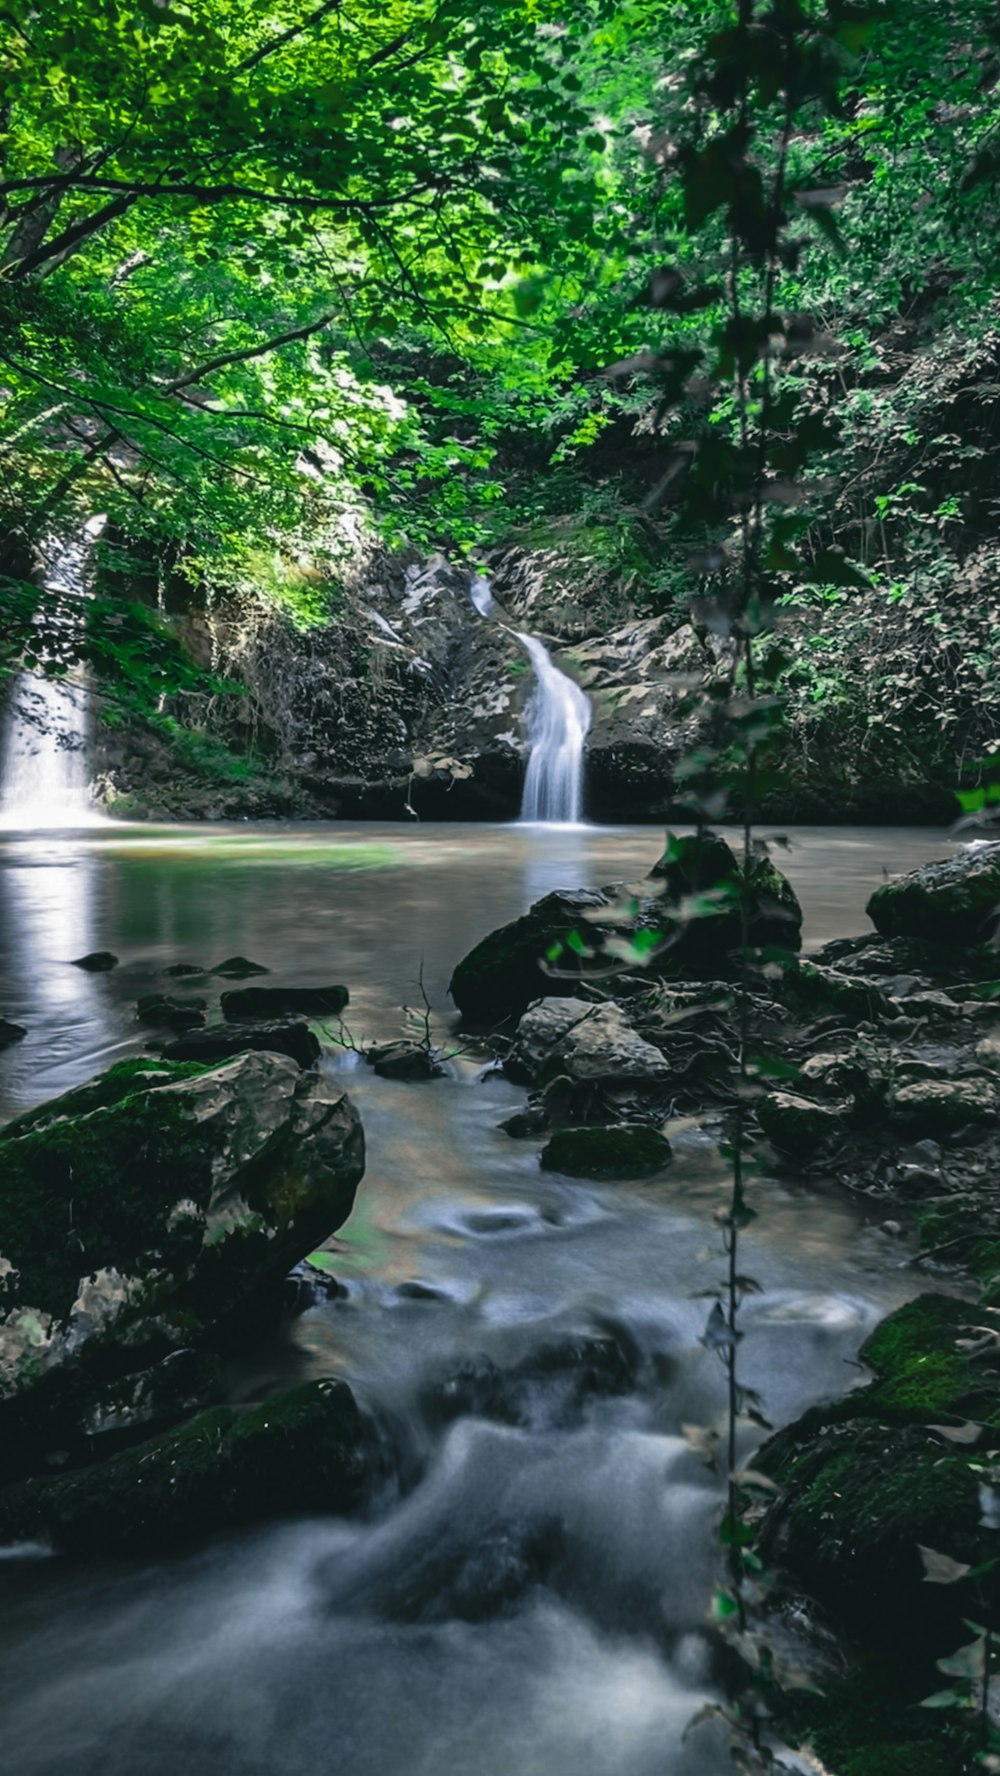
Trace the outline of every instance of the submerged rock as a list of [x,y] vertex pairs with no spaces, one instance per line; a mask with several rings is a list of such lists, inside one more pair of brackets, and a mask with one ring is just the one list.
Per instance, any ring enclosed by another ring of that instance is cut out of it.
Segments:
[[0,1017],[0,1050],[12,1045],[26,1037],[28,1032],[26,1028]]
[[517,1426],[564,1426],[578,1421],[589,1399],[626,1394],[635,1387],[639,1354],[623,1337],[587,1334],[556,1339],[542,1345],[512,1366],[501,1368],[484,1355],[474,1357],[423,1396],[428,1415],[446,1421],[471,1415]]
[[878,930],[885,938],[907,938],[930,944],[979,945],[992,938],[1000,909],[1000,843],[980,843],[961,849],[956,856],[923,865],[880,886],[869,899],[866,911]]
[[226,959],[211,970],[212,974],[227,978],[240,979],[269,973],[271,971],[265,966],[239,955]]
[[577,1081],[613,1081],[661,1083],[668,1079],[671,1067],[658,1049],[639,1035],[622,1009],[614,1003],[593,1005],[576,998],[551,998],[531,1007],[522,1017],[504,1070],[519,1082],[542,1083],[558,1076]]
[[226,1024],[190,1032],[165,1046],[162,1051],[164,1058],[171,1061],[194,1061],[210,1064],[248,1051],[260,1051],[289,1056],[303,1069],[312,1068],[321,1053],[319,1041],[303,1019],[287,1019],[271,1022]]
[[345,1514],[363,1505],[380,1466],[375,1428],[342,1380],[317,1380],[246,1410],[218,1407],[202,1413],[183,1427],[101,1463],[56,1480],[30,1479],[0,1495],[0,1543],[42,1538],[67,1551],[120,1553],[158,1550],[190,1537],[199,1537],[265,1518],[304,1512]]
[[75,1415],[85,1410],[91,1381],[136,1370],[224,1322],[261,1295],[348,1218],[364,1168],[364,1139],[357,1113],[339,1086],[277,1054],[246,1053],[216,1068],[133,1061],[11,1123],[0,1138],[0,1237],[7,1266],[0,1318],[0,1440],[12,1458],[31,1441],[26,1411],[62,1405],[71,1376]]
[[334,985],[325,987],[299,988],[272,988],[254,987],[224,992],[220,1002],[224,1017],[228,1020],[266,1019],[285,1014],[299,1014],[308,1017],[338,1016],[349,1003],[349,992],[346,986]]
[[543,1169],[555,1171],[571,1176],[595,1179],[619,1179],[651,1176],[668,1166],[672,1156],[669,1142],[655,1129],[642,1125],[625,1124],[606,1127],[586,1127],[556,1131],[549,1139],[542,1152],[540,1162]]
[[140,998],[137,1003],[137,1016],[140,1022],[181,1031],[201,1027],[206,1023],[204,1012],[206,1000],[197,998],[184,1001],[162,994],[152,994]]
[[118,966],[118,957],[109,951],[95,951],[73,960],[72,965],[88,972],[107,972]]

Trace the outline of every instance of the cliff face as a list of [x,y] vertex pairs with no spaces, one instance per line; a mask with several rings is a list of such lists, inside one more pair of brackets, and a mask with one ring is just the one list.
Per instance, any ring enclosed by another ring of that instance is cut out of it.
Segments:
[[214,647],[245,694],[213,699],[199,712],[195,731],[189,707],[154,729],[105,731],[98,740],[97,791],[108,811],[162,819],[290,816],[510,820],[519,809],[527,751],[524,714],[533,686],[533,673],[516,631],[537,634],[591,698],[594,716],[587,751],[586,812],[596,821],[655,821],[666,811],[674,761],[684,738],[673,711],[680,693],[710,658],[690,627],[672,633],[665,619],[638,619],[603,628],[609,613],[557,560],[509,549],[490,563],[495,609],[484,618],[472,604],[470,572],[439,557],[427,562],[377,564],[364,576],[336,620],[302,632],[280,617],[242,629],[233,613],[219,613],[211,626],[188,613],[180,631],[206,663]]

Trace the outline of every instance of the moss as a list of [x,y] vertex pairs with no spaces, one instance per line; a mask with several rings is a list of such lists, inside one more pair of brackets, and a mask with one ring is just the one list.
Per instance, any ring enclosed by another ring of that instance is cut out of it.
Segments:
[[917,1707],[926,1687],[900,1678],[898,1671],[875,1662],[819,1696],[805,1695],[788,1700],[784,1725],[788,1739],[797,1746],[810,1746],[826,1767],[838,1776],[956,1776],[975,1751],[975,1728],[953,1716],[933,1716]]
[[1,1139],[5,1140],[45,1126],[59,1118],[83,1116],[93,1110],[112,1106],[138,1090],[144,1091],[198,1075],[209,1070],[204,1064],[171,1062],[145,1057],[119,1062],[97,1078],[12,1120],[3,1127]]
[[541,1155],[541,1167],[571,1176],[598,1179],[634,1178],[652,1175],[662,1170],[671,1162],[671,1151],[668,1141],[655,1129],[641,1125],[620,1125],[605,1127],[585,1127],[558,1131],[550,1137]]
[[378,1458],[373,1429],[344,1382],[329,1380],[310,1383],[244,1411],[217,1407],[201,1413],[184,1426],[109,1460],[58,1480],[30,1480],[0,1496],[0,1542],[41,1536],[68,1550],[120,1552],[161,1548],[182,1539],[272,1516],[304,1511],[345,1512],[361,1505]]

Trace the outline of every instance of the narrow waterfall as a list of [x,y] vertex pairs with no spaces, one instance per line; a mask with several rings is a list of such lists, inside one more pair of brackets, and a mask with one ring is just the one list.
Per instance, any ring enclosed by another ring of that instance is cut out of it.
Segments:
[[[94,822],[88,791],[87,735],[89,695],[86,685],[37,673],[25,673],[15,682],[4,738],[0,784],[0,826],[9,830],[32,830],[75,827]],[[89,520],[77,538],[54,547],[43,583],[47,591],[66,596],[67,601],[86,596],[86,570],[92,546],[105,521],[102,517]]]
[[526,712],[530,752],[520,814],[522,823],[580,824],[583,810],[584,745],[591,721],[590,701],[576,683],[556,667],[544,645],[535,638],[520,632],[517,637],[530,657],[537,682]]

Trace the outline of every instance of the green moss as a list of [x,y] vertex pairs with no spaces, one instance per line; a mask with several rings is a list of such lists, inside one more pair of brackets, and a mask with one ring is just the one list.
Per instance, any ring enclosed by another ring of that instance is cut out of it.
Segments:
[[975,1729],[953,1716],[933,1716],[917,1707],[923,1692],[919,1684],[901,1682],[897,1671],[874,1664],[856,1673],[821,1696],[805,1695],[791,1699],[787,1705],[786,1734],[792,1744],[811,1747],[827,1768],[838,1776],[955,1776],[975,1750]]
[[668,1141],[655,1129],[641,1125],[620,1125],[605,1127],[583,1127],[558,1131],[550,1137],[541,1155],[541,1167],[571,1176],[598,1179],[635,1178],[653,1175],[662,1170],[671,1162],[671,1151]]
[[202,1064],[171,1062],[145,1057],[119,1062],[97,1078],[10,1121],[2,1130],[3,1141],[45,1126],[59,1118],[82,1116],[93,1110],[111,1106],[140,1089],[144,1091],[198,1075],[211,1069]]
[[970,1304],[949,1296],[928,1294],[909,1302],[879,1324],[861,1349],[861,1358],[879,1377],[880,1385],[873,1393],[873,1406],[889,1403],[901,1408],[905,1402],[916,1413],[960,1412],[962,1401],[976,1382],[963,1355],[955,1345],[968,1325],[971,1311]]
[[116,1552],[163,1547],[187,1536],[200,1535],[264,1517],[299,1511],[343,1512],[360,1505],[377,1456],[373,1430],[344,1383],[330,1380],[310,1383],[244,1411],[217,1407],[201,1413],[185,1426],[102,1463],[56,1481],[32,1479],[0,1496],[0,1542],[42,1536],[67,1549],[89,1551],[108,1548]]

